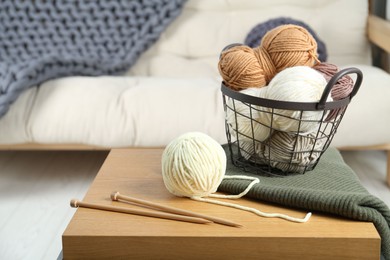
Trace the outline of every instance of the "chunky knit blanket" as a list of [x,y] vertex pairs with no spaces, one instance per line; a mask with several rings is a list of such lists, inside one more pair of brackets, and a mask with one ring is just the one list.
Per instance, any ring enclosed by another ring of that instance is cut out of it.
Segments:
[[[240,174],[258,177],[261,182],[253,187],[247,196],[264,201],[275,203],[282,205],[313,211],[325,212],[361,221],[368,221],[373,223],[381,237],[381,247],[382,253],[385,259],[390,259],[390,210],[384,202],[372,195],[363,187],[355,174],[344,162],[339,152],[334,148],[329,148],[323,155],[315,169],[304,174],[278,178],[274,177],[264,177],[242,171],[234,166],[229,159],[228,163],[226,175],[236,175]],[[243,191],[247,187],[248,182],[244,180],[232,180],[228,179],[223,181],[219,188],[220,191],[237,194]],[[230,158],[229,149],[225,147],[228,158]]]
[[73,75],[86,75],[93,76],[105,74],[117,74],[124,71],[134,64],[139,56],[143,52],[157,40],[162,32],[174,18],[178,16],[186,0],[120,0],[53,1],[39,0],[34,1],[18,0],[0,0],[0,117],[5,114],[11,104],[23,90],[54,78]]

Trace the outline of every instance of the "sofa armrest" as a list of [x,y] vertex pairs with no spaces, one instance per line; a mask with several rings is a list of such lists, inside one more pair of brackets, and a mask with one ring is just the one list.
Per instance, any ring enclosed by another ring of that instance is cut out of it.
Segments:
[[370,15],[368,16],[368,20],[367,29],[368,37],[371,42],[385,50],[388,53],[390,53],[390,21],[388,21],[375,15]]

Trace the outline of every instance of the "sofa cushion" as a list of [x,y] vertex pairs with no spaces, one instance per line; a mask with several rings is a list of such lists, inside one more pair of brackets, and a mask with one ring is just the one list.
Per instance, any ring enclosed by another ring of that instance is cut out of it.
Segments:
[[[111,147],[136,146],[164,146],[171,140],[181,134],[190,131],[202,131],[214,137],[220,142],[224,142],[224,120],[221,94],[218,81],[209,78],[184,80],[180,79],[129,77],[110,77],[72,77],[49,81],[40,86],[29,121],[29,137],[31,142],[46,143],[78,143]],[[0,139],[0,143],[5,141]]]
[[[198,78],[131,77],[71,77],[49,81],[25,93],[10,110],[8,114],[0,120],[0,143],[22,143],[26,142],[49,143],[79,143],[111,147],[136,146],[163,146],[179,135],[191,131],[201,131],[211,136],[221,143],[226,143],[222,97],[219,80],[210,77]],[[390,113],[390,104],[387,99],[390,95],[390,75],[380,69],[365,65],[354,65],[362,70],[364,77],[362,86],[348,108],[332,143],[333,146],[358,146],[390,143],[390,136],[388,132],[390,121],[386,119]]]

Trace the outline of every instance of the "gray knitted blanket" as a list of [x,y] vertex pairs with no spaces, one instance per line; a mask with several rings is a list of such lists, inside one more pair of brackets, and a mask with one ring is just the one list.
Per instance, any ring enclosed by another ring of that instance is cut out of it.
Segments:
[[105,74],[117,74],[126,70],[133,65],[139,56],[158,39],[163,30],[179,15],[186,0],[109,0],[57,1],[38,0],[34,1],[18,0],[0,0],[0,117],[6,113],[11,103],[15,101],[22,91],[50,79],[73,75],[84,75],[95,76]]
[[[334,148],[329,148],[323,155],[315,169],[304,174],[279,178],[275,177],[263,177],[245,172],[235,167],[229,159],[226,171],[228,175],[237,175],[241,174],[258,177],[261,182],[253,187],[247,196],[264,201],[275,203],[291,207],[299,208],[311,211],[325,212],[361,221],[368,221],[373,223],[381,237],[381,247],[382,253],[385,259],[390,259],[390,211],[386,204],[378,198],[372,195],[363,187],[355,174],[344,162],[339,152]],[[224,180],[219,187],[219,191],[237,194],[244,190],[247,186],[248,182],[244,180]],[[230,153],[226,145],[225,150],[230,159]]]

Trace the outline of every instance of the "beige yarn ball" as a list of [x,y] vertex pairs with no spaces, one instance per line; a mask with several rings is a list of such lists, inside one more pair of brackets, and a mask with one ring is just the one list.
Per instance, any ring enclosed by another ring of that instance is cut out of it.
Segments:
[[173,194],[180,197],[190,197],[190,198],[207,196],[215,192],[222,181],[225,174],[227,158],[225,152],[220,144],[206,134],[198,132],[190,132],[180,136],[168,144],[163,153],[162,158],[162,174],[164,183],[167,189]]
[[315,134],[303,135],[290,134],[290,133],[275,131],[272,137],[266,145],[264,145],[264,150],[259,154],[267,163],[270,159],[270,165],[275,168],[282,170],[284,172],[304,172],[306,167],[308,167],[316,162],[321,155],[321,152],[325,143],[323,139],[317,139]]

